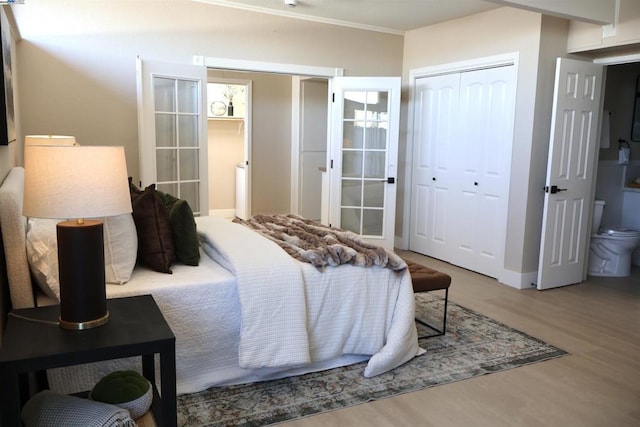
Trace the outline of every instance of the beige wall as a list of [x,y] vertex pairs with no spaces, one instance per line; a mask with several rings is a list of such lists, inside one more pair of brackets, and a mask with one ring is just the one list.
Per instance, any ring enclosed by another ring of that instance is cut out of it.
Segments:
[[567,52],[580,52],[624,46],[633,47],[637,50],[640,42],[640,1],[636,0],[620,0],[619,18],[615,36],[603,37],[603,30],[601,25],[590,24],[585,22],[571,21],[567,47]]
[[400,75],[402,65],[402,37],[398,36],[221,7],[185,0],[160,1],[155,0],[122,1],[100,0],[31,0],[13,8],[23,39],[17,45],[22,111],[22,135],[33,133],[57,133],[74,135],[82,145],[125,145],[129,174],[138,177],[138,166],[135,57],[190,64],[194,55],[328,67],[343,67],[346,75]]
[[215,210],[235,209],[235,166],[244,160],[244,124],[236,120],[209,118],[208,123],[208,151],[209,165],[208,170],[209,180],[209,210]]
[[250,155],[251,173],[251,214],[267,214],[290,213],[291,163],[291,136],[292,80],[290,76],[259,73],[247,73],[245,78],[252,80],[252,126],[251,130],[252,150]]

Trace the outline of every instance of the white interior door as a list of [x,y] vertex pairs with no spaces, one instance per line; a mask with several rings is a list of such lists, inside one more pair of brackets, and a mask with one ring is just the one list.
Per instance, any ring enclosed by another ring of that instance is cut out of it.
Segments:
[[206,68],[202,66],[175,64],[143,60],[138,57],[137,62],[138,118],[140,177],[142,187],[155,183],[157,189],[187,201],[196,215],[208,215],[207,156]]
[[331,225],[355,232],[371,243],[393,250],[395,233],[396,190],[400,97],[400,77],[336,77],[331,80],[333,98],[329,131],[331,148],[328,169],[330,173],[329,221]]
[[513,135],[515,88],[515,66],[502,66],[493,68],[463,72],[460,76],[460,108],[456,125],[459,138],[454,147],[458,167],[453,186],[453,212],[457,212],[458,216],[449,215],[452,226],[452,262],[492,277],[497,277],[503,267],[504,253],[504,240],[506,233],[506,219]]
[[597,151],[597,133],[601,108],[603,65],[558,57],[556,67],[555,88],[546,183],[541,244],[537,288],[545,289],[577,283],[584,280],[586,272],[585,267],[589,238],[589,224],[592,207]]
[[437,76],[417,79],[415,84],[414,133],[415,137],[412,176],[410,235],[410,249],[440,259],[448,259],[450,255],[450,214],[453,210],[450,194],[452,182],[455,178],[455,156],[458,120],[460,73],[453,73]]

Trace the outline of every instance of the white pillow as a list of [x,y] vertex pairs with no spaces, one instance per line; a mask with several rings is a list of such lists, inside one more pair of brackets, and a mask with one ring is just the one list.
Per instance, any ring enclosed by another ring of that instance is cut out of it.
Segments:
[[130,280],[132,272],[135,267],[138,247],[138,239],[135,224],[132,214],[124,214],[116,216],[107,217],[104,223],[105,278],[107,283],[117,284],[121,285],[126,283]]
[[[43,291],[52,298],[60,299],[57,248],[56,225],[60,220],[52,219],[29,218],[27,228],[26,248],[30,268],[35,279]],[[109,283],[122,285],[129,281],[136,262],[138,240],[134,222],[131,213],[107,218],[103,222],[104,231],[105,281]]]

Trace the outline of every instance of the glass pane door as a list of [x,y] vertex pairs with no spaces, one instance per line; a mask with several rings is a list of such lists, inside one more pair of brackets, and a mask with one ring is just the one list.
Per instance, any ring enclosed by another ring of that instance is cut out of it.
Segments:
[[393,249],[394,236],[396,185],[395,187],[399,118],[400,86],[400,78],[373,78],[341,77],[333,79],[333,91],[336,100],[341,99],[341,104],[332,106],[331,153],[332,161],[330,197],[330,224],[356,233],[375,244]]
[[153,77],[153,84],[155,95],[155,116],[157,189],[187,201],[194,212],[200,212],[199,186],[199,149],[200,145],[198,128],[200,119],[199,102],[199,96],[200,90],[198,81],[161,77]]
[[344,97],[342,164],[341,193],[341,227],[361,235],[381,237],[383,233],[385,183],[387,182],[386,175],[388,128],[388,92],[370,91],[346,91]]
[[205,108],[206,96],[206,70],[201,66],[162,63],[138,60],[138,92],[142,107],[139,112],[140,146],[140,177],[144,187],[154,182],[158,190],[168,193],[178,198],[186,200],[196,216],[208,214],[207,187],[206,114]]

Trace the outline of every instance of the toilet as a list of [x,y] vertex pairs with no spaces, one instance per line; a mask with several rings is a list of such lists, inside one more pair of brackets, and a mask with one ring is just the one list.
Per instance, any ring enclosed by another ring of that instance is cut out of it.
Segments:
[[630,275],[632,253],[640,244],[640,230],[624,227],[601,227],[602,214],[604,209],[605,202],[597,199],[594,203],[594,209],[590,249],[588,274],[594,276],[617,277],[625,277]]

